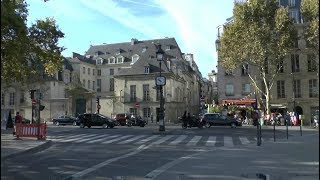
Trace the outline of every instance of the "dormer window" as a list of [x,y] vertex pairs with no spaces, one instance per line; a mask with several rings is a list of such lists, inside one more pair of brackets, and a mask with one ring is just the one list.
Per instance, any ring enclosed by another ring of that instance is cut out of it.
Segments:
[[147,47],[143,47],[142,52],[143,53],[146,51]]
[[108,63],[111,64],[115,64],[115,58],[114,57],[111,57],[108,59]]
[[120,55],[121,51],[121,49],[117,49],[116,51],[116,55]]
[[171,49],[171,46],[170,45],[166,45],[165,50],[167,51]]
[[144,71],[145,74],[149,74],[150,69],[149,66],[145,66]]
[[102,58],[98,58],[96,61],[96,65],[102,65],[103,61],[103,59]]
[[99,55],[99,52],[95,52],[94,55],[95,57]]
[[132,56],[132,64],[134,64],[137,60],[138,62],[139,56],[140,55],[135,54]]
[[117,56],[117,62],[118,64],[123,63],[123,58],[124,60],[123,56],[119,56],[118,58]]

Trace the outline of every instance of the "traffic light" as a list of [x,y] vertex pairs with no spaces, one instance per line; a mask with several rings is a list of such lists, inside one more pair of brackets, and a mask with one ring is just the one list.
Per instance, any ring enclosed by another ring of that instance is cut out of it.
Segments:
[[30,98],[33,99],[34,99],[34,94],[36,90],[29,90]]
[[96,103],[99,104],[99,97],[96,98]]

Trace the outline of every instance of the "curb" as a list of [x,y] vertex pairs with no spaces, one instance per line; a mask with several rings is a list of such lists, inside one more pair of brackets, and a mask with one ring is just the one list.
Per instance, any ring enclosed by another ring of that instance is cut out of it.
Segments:
[[47,140],[46,142],[38,146],[32,147],[34,148],[27,149],[27,150],[14,153],[8,155],[3,157],[1,157],[1,162],[2,162],[8,159],[13,157],[22,155],[26,153],[32,153],[43,150],[49,148],[52,144],[52,140]]

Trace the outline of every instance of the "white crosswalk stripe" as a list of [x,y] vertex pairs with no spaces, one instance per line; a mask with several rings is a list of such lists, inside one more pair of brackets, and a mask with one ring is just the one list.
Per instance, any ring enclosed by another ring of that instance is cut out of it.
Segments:
[[185,145],[190,146],[195,146],[202,137],[203,136],[195,136]]
[[101,143],[104,144],[108,144],[113,143],[113,142],[122,140],[132,136],[134,135],[127,135],[125,136],[124,136],[114,139],[103,142]]
[[152,143],[152,144],[157,145],[158,145],[173,137],[173,135],[168,135],[166,136],[165,136],[162,138]]
[[119,144],[126,144],[130,142],[134,141],[141,138],[145,136],[146,135],[140,135],[135,137],[134,137],[126,140],[118,143]]
[[[183,135],[168,135],[164,136],[158,135],[127,135],[117,134],[113,135],[109,134],[79,134],[75,135],[71,135],[63,137],[64,136],[52,136],[47,138],[55,142],[63,142],[84,143],[91,144],[95,143],[104,144],[110,144],[112,143],[121,145],[126,144],[134,144],[139,145],[149,143],[152,145],[158,145],[162,144],[173,145],[197,146],[202,146],[213,147],[218,145],[216,144],[223,144],[224,147],[233,147],[237,145],[243,145],[250,144],[252,140],[249,140],[249,138],[244,136],[234,137],[228,136],[224,136],[218,140],[218,136],[205,136]],[[251,138],[256,141],[255,137]],[[264,137],[262,141],[266,140]],[[222,140],[224,142],[218,142]]]
[[61,140],[60,142],[73,142],[84,139],[84,138],[87,139],[89,137],[95,136],[97,134],[90,134],[88,135],[78,136],[74,138],[65,140]]
[[239,137],[241,144],[245,145],[246,144],[250,144],[250,142],[247,137]]
[[104,141],[110,139],[115,138],[121,135],[113,135],[111,136],[107,136],[109,137],[102,138],[95,140],[87,142],[85,143],[90,143],[90,144]]
[[135,143],[136,144],[142,144],[150,141],[160,136],[161,135],[153,135],[145,139],[143,139]]
[[234,147],[234,145],[232,137],[226,136],[224,136],[224,146],[227,147]]
[[77,143],[82,142],[83,142],[92,140],[106,136],[104,135],[98,135],[100,136],[95,136],[88,138],[86,138],[79,140],[73,142],[79,142]]
[[209,136],[209,137],[206,143],[206,146],[215,146],[216,142],[216,137],[214,136]]
[[188,137],[187,135],[180,135],[178,138],[173,141],[168,144],[170,145],[177,145],[178,144]]

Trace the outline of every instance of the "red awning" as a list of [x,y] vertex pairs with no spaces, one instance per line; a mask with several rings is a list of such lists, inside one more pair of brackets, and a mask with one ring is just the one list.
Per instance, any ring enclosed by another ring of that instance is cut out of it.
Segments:
[[253,105],[251,104],[256,102],[256,100],[254,99],[248,99],[244,100],[222,100],[222,104],[226,104],[226,105],[230,104],[239,105]]

